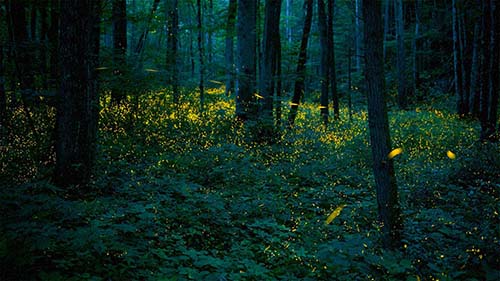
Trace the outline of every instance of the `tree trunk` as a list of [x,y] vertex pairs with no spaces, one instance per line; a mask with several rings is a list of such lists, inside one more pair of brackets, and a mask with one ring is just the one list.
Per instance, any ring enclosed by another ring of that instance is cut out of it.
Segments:
[[294,92],[292,97],[292,101],[290,111],[288,118],[288,126],[289,128],[293,127],[297,113],[300,102],[304,94],[306,69],[307,55],[307,48],[309,39],[309,35],[311,30],[313,10],[313,0],[304,0],[304,4],[306,12],[299,54],[296,71],[297,78],[296,78],[294,86]]
[[361,69],[361,39],[362,35],[361,26],[361,7],[363,3],[362,0],[355,0],[355,55],[356,67],[356,71],[360,71]]
[[204,55],[203,36],[202,15],[202,11],[201,0],[197,0],[197,19],[198,23],[197,27],[198,31],[198,42],[199,64],[200,64],[199,69],[200,75],[199,80],[200,102],[200,111],[203,115],[204,109],[204,103],[205,99],[204,94],[204,72],[205,68],[204,61]]
[[293,36],[292,38],[293,32],[292,25],[290,20],[292,16],[293,6],[293,0],[286,0],[286,36],[288,44],[292,44]]
[[469,106],[472,116],[477,117],[479,116],[480,87],[478,87],[479,78],[478,73],[480,66],[480,47],[479,43],[481,30],[480,29],[480,19],[481,18],[477,17],[474,27],[474,33],[472,51],[472,59],[470,83],[470,97],[469,101]]
[[394,4],[396,23],[395,21],[396,29],[397,53],[397,63],[398,91],[398,105],[400,109],[407,110],[407,100],[406,75],[406,68],[404,38],[404,32],[403,9],[403,5],[402,0],[395,0]]
[[226,95],[229,96],[234,92],[235,83],[234,50],[235,23],[237,10],[237,0],[230,0],[228,9],[228,13],[226,25],[226,44],[225,49],[226,71]]
[[420,11],[420,2],[419,0],[415,0],[415,29],[413,43],[412,45],[413,49],[413,59],[412,57],[413,62],[413,66],[412,77],[413,75],[412,84],[412,91],[413,95],[417,95],[417,91],[419,82],[419,69],[418,65],[419,65],[418,61],[419,61],[418,53],[420,50],[420,22],[421,18]]
[[334,117],[336,120],[340,119],[339,106],[339,99],[337,89],[336,65],[335,54],[335,47],[333,21],[335,0],[328,0],[328,11],[327,18],[328,34],[328,38],[329,64],[328,62],[329,68],[329,76],[332,95],[333,107],[334,113]]
[[50,83],[51,88],[57,88],[60,81],[60,77],[59,54],[59,35],[60,5],[60,0],[51,0],[50,29],[48,35],[50,54]]
[[43,1],[45,2],[39,4],[39,9],[41,25],[40,30],[40,72],[42,80],[43,89],[48,90],[48,80],[47,59],[48,39],[48,35],[49,29],[47,11],[48,5],[48,1]]
[[56,150],[56,164],[54,180],[58,186],[84,185],[89,182],[95,157],[98,110],[98,89],[96,71],[98,64],[100,21],[100,0],[66,0],[61,2],[61,10],[65,11],[61,16],[60,42],[61,82],[58,99],[56,126],[57,133]]
[[178,35],[179,27],[178,4],[178,0],[166,0],[167,35],[167,49],[166,54],[167,78],[167,83],[172,86],[173,98],[174,105],[179,103],[179,79],[178,74],[179,70],[177,56],[178,58]]
[[127,39],[127,19],[126,0],[113,0],[112,7],[113,42],[113,57],[114,71],[113,69],[114,78],[111,91],[111,95],[113,102],[117,103],[122,101],[126,96],[123,76],[126,63]]
[[492,21],[494,22],[493,26],[492,39],[494,42],[492,48],[493,48],[492,55],[492,68],[491,75],[492,87],[490,103],[489,122],[492,129],[491,135],[491,139],[497,141],[499,140],[500,123],[498,124],[499,128],[497,130],[498,113],[500,82],[500,16],[500,4],[493,0],[491,0],[492,10]]
[[262,50],[263,54],[262,57],[260,78],[259,84],[260,94],[262,97],[260,109],[261,116],[268,120],[272,120],[273,112],[274,95],[275,87],[275,77],[277,73],[277,66],[278,52],[280,37],[280,32],[279,28],[281,9],[281,0],[266,0],[265,13]]
[[458,27],[458,20],[456,0],[452,0],[452,10],[453,32],[453,44],[454,78],[455,92],[457,100],[457,113],[461,116],[465,114],[463,105],[464,103],[462,89],[463,91],[462,82],[462,77],[461,60],[459,52],[460,52],[459,34]]
[[0,44],[0,135],[2,135],[3,129],[5,125],[7,108],[7,103],[5,87],[5,83],[6,79],[5,79],[4,58],[4,49],[2,44]]
[[237,38],[238,37],[237,43],[238,65],[237,63],[238,81],[238,86],[236,100],[236,117],[241,120],[257,119],[257,110],[256,97],[254,94],[256,75],[256,20],[256,11],[257,3],[253,0],[239,0],[238,5]]
[[480,114],[479,118],[481,126],[481,140],[487,140],[489,136],[489,132],[491,129],[489,126],[488,118],[489,112],[490,85],[491,71],[491,35],[491,26],[492,24],[490,14],[490,0],[483,0],[482,21],[483,38],[482,39],[482,55],[481,80]]
[[12,0],[14,1],[10,1],[10,13],[13,31],[14,53],[16,70],[20,85],[23,97],[23,99],[31,94],[27,92],[34,91],[34,78],[32,70],[32,62],[33,52],[29,38],[27,28],[26,12],[25,1]]
[[377,194],[378,211],[383,235],[382,240],[384,248],[397,248],[401,245],[400,234],[402,225],[401,221],[397,187],[394,171],[393,161],[387,157],[391,150],[391,145],[388,122],[387,110],[385,98],[383,62],[383,34],[380,1],[364,1],[363,8],[366,50],[365,51],[365,76],[367,89],[370,139],[372,150],[374,175]]
[[159,5],[160,0],[154,0],[151,12],[149,16],[144,30],[141,34],[138,41],[134,51],[139,57],[141,55],[145,45],[146,44],[150,26],[155,13]]
[[389,30],[389,26],[390,20],[389,22],[390,14],[390,5],[392,1],[393,0],[385,0],[384,3],[384,34],[383,43],[384,41],[383,50],[383,56],[384,62],[385,64],[386,54],[386,45],[388,35],[390,31]]
[[321,87],[320,106],[320,110],[323,121],[324,126],[327,127],[328,123],[329,111],[328,107],[329,103],[328,100],[329,70],[329,48],[328,31],[326,15],[326,10],[324,0],[318,0],[318,26],[320,37],[320,83]]

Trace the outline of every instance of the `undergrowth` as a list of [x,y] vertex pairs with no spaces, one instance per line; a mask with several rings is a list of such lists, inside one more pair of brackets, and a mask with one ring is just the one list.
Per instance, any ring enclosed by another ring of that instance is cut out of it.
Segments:
[[[178,107],[170,104],[168,91],[150,93],[128,103],[112,106],[103,98],[100,115],[99,154],[92,183],[76,198],[70,194],[79,191],[58,189],[49,181],[54,158],[51,146],[51,131],[54,115],[50,109],[33,112],[30,119],[37,131],[30,130],[23,112],[13,111],[9,129],[2,141],[0,196],[2,219],[0,231],[0,279],[79,280],[453,280],[496,280],[500,273],[499,209],[500,165],[498,145],[478,143],[478,126],[446,112],[427,108],[389,114],[394,148],[403,148],[403,153],[395,158],[398,183],[404,219],[403,248],[399,251],[385,251],[380,248],[380,227],[377,222],[377,207],[371,168],[371,155],[367,132],[367,112],[360,107],[350,121],[346,111],[326,129],[322,127],[318,107],[307,103],[300,108],[297,124],[293,130],[278,129],[274,143],[263,143],[241,124],[234,120],[234,104],[219,88],[208,91],[206,112],[200,115],[196,97],[185,99]],[[345,205],[331,224],[324,224],[328,214]],[[456,159],[447,158],[447,151],[454,152]]]

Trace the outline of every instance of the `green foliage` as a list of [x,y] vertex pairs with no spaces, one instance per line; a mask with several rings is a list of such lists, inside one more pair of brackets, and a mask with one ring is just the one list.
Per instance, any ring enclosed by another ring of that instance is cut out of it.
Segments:
[[[110,105],[106,96],[102,100],[98,161],[93,182],[86,190],[60,190],[47,180],[39,179],[48,173],[20,174],[30,167],[39,167],[25,151],[42,151],[51,136],[43,134],[37,145],[32,143],[34,135],[28,135],[19,142],[5,142],[0,198],[0,211],[3,215],[0,230],[0,259],[3,279],[80,280],[327,280],[458,280],[494,280],[499,272],[498,192],[500,163],[496,156],[500,153],[498,146],[477,143],[478,131],[476,127],[445,112],[427,109],[390,114],[394,148],[400,147],[404,150],[395,160],[405,221],[403,249],[389,253],[380,248],[375,193],[372,182],[366,111],[358,111],[349,123],[346,112],[326,131],[321,124],[319,110],[309,103],[301,107],[295,130],[279,132],[272,143],[252,138],[253,132],[233,120],[234,102],[225,96],[222,90],[207,90],[207,108],[203,115],[199,114],[196,94],[184,95],[181,105],[168,104],[171,94],[168,90],[141,95],[136,103]],[[330,224],[324,225],[328,215],[345,204],[344,208]],[[50,124],[51,116],[39,115],[40,124]],[[11,121],[23,128],[22,117],[20,113]],[[453,160],[445,156],[449,149],[458,156]]]

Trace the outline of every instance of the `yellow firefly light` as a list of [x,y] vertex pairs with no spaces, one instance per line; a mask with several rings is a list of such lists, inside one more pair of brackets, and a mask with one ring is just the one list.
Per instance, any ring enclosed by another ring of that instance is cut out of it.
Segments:
[[326,225],[330,224],[335,218],[339,216],[342,210],[346,205],[347,204],[343,204],[336,208],[328,217],[325,222]]
[[448,159],[449,158],[453,160],[457,157],[456,156],[455,153],[451,152],[449,149],[447,152]]
[[388,159],[392,159],[396,156],[402,153],[403,151],[403,149],[401,148],[397,148],[393,150],[388,154]]

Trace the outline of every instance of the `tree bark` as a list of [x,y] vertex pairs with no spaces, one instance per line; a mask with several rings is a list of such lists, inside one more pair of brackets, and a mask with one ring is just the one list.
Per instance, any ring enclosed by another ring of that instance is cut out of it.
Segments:
[[61,16],[60,42],[61,82],[58,99],[56,126],[56,164],[54,180],[57,185],[64,187],[75,185],[86,185],[90,180],[92,167],[95,159],[98,109],[98,88],[96,70],[98,63],[100,23],[100,0],[66,0],[61,2],[61,10],[65,11]]
[[334,114],[334,119],[340,119],[339,104],[339,100],[337,88],[336,66],[335,53],[334,28],[333,27],[334,19],[333,21],[334,14],[334,10],[335,0],[328,0],[327,5],[328,9],[327,20],[328,34],[328,38],[329,64],[328,62],[329,68],[329,73],[330,85],[332,94],[332,98]]
[[323,121],[324,126],[327,127],[328,123],[329,113],[328,105],[329,105],[328,99],[329,73],[329,48],[328,31],[326,14],[326,10],[324,0],[318,0],[318,26],[320,37],[320,83],[321,87],[320,106],[320,110]]
[[238,86],[236,100],[236,117],[241,120],[256,119],[258,109],[254,92],[256,77],[256,45],[257,39],[256,13],[257,3],[253,0],[239,0],[238,5],[237,38],[238,36],[237,50],[238,58],[237,62],[238,82]]
[[462,70],[461,66],[462,66],[460,54],[460,47],[458,25],[458,20],[457,7],[456,0],[452,0],[452,10],[453,32],[453,50],[454,72],[454,79],[455,91],[457,102],[457,112],[461,117],[465,114],[464,110],[463,87],[462,82],[463,84],[462,77]]
[[361,9],[363,2],[362,0],[355,0],[355,53],[356,71],[360,71],[361,69],[361,40],[362,36],[361,25]]
[[60,81],[59,52],[59,35],[60,5],[60,0],[51,0],[51,12],[50,29],[48,35],[49,44],[50,52],[50,83],[49,83],[52,88],[57,88]]
[[406,71],[407,73],[406,64],[405,52],[404,39],[404,31],[403,8],[403,4],[402,0],[395,0],[394,4],[396,23],[395,21],[396,29],[397,53],[397,63],[398,91],[398,105],[400,109],[406,110],[408,103],[406,79]]
[[34,90],[34,78],[32,70],[32,59],[33,55],[31,45],[28,34],[27,26],[25,1],[20,1],[14,0],[10,2],[10,13],[13,31],[14,54],[16,70],[20,85],[20,88],[24,99],[31,93],[27,93]]
[[144,31],[142,32],[134,51],[139,57],[141,55],[145,45],[147,41],[147,39],[149,32],[149,28],[151,24],[151,22],[157,9],[159,5],[160,0],[154,0],[150,15],[148,18]]
[[309,39],[309,35],[311,30],[313,10],[313,0],[304,0],[304,4],[306,12],[299,54],[296,70],[297,77],[295,81],[294,88],[294,92],[292,97],[292,101],[290,111],[288,118],[288,126],[289,128],[293,127],[296,117],[299,105],[302,98],[304,94],[306,69],[307,55],[307,48]]
[[166,0],[167,26],[167,44],[166,59],[167,73],[167,83],[172,86],[173,98],[174,104],[179,104],[179,83],[178,52],[179,19],[178,10],[178,0]]
[[402,226],[401,221],[396,180],[394,173],[393,161],[387,157],[391,150],[391,145],[385,96],[383,61],[383,34],[380,1],[364,1],[363,6],[363,10],[366,48],[365,53],[365,75],[368,98],[368,105],[370,141],[372,147],[373,165],[378,207],[379,217],[382,229],[382,240],[384,248],[397,248],[401,245],[400,234]]
[[237,0],[230,0],[229,3],[227,20],[226,25],[226,42],[225,49],[226,71],[226,95],[230,96],[234,91],[235,84],[234,47],[235,23],[237,10]]
[[127,17],[126,0],[113,0],[112,7],[113,42],[113,58],[114,70],[113,68],[114,79],[112,84],[111,95],[113,102],[118,103],[122,101],[126,96],[123,76],[126,63],[127,39]]
[[265,13],[262,50],[263,54],[262,57],[260,78],[259,84],[260,94],[262,97],[260,109],[260,116],[272,121],[275,86],[275,82],[277,73],[277,67],[278,53],[280,38],[280,32],[279,28],[281,9],[281,0],[266,0]]
[[7,109],[7,101],[5,87],[5,83],[6,79],[5,79],[4,58],[4,48],[2,44],[0,44],[0,135],[2,134],[4,125],[5,125]]
[[199,75],[200,73],[199,80],[200,102],[200,111],[203,115],[204,109],[205,98],[204,95],[204,72],[205,68],[204,61],[204,53],[203,36],[202,15],[202,11],[201,0],[197,0],[197,19],[198,23],[197,27],[198,31],[198,43],[199,65],[200,63],[199,70]]

